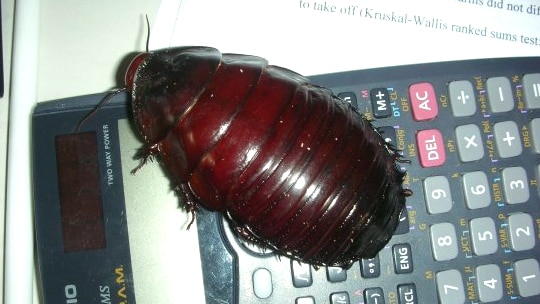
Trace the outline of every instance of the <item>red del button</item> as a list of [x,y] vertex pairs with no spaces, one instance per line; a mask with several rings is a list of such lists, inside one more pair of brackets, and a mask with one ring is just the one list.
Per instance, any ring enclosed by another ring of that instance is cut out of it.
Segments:
[[438,130],[434,129],[427,130],[423,130],[418,132],[416,136],[419,153],[420,162],[423,167],[433,167],[442,165],[446,159],[443,139],[441,134]]

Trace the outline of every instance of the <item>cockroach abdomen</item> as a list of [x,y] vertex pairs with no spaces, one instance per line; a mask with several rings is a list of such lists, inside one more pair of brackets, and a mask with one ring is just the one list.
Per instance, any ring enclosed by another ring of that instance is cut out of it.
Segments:
[[387,244],[398,224],[398,217],[410,192],[402,188],[404,174],[396,164],[399,156],[364,117],[325,88],[310,84],[308,79],[290,70],[270,65],[260,57],[220,53],[215,49],[203,47],[181,47],[147,53],[133,62],[126,75],[127,87],[131,91],[134,122],[146,143],[159,157],[177,185],[194,195],[198,204],[223,214],[240,237],[300,261],[322,266],[331,265],[348,266],[355,260],[372,257]]

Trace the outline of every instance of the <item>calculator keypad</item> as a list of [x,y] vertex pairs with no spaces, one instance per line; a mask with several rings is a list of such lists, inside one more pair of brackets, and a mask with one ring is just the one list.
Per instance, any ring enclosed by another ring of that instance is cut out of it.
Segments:
[[[366,303],[483,303],[487,302],[510,303],[540,303],[540,186],[540,111],[540,73],[506,73],[502,71],[461,77],[439,76],[433,79],[420,77],[409,83],[376,82],[368,85],[360,83],[370,77],[358,77],[358,84],[329,87],[340,97],[371,119],[383,137],[412,164],[400,164],[407,172],[404,185],[415,193],[408,199],[397,230],[390,243],[373,258],[360,260],[349,269],[326,267],[317,270],[311,266],[282,258],[277,262],[266,256],[262,257],[268,270],[274,287],[266,303]],[[284,288],[292,296],[289,301],[282,300],[280,292]],[[274,264],[286,265],[277,271]],[[477,65],[479,71],[486,65]]]

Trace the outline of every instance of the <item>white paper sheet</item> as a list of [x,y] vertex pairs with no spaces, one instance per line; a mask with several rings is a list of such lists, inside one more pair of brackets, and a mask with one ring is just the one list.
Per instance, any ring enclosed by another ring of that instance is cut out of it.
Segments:
[[346,0],[331,0],[327,1],[311,0],[274,0],[270,1],[252,0],[163,0],[151,33],[151,49],[183,45],[203,45],[216,47],[221,51],[256,55],[267,58],[271,64],[283,66],[305,75],[311,75],[330,72],[414,63],[488,57],[531,56],[540,56],[540,3],[535,0],[470,0],[466,1],[448,0]]

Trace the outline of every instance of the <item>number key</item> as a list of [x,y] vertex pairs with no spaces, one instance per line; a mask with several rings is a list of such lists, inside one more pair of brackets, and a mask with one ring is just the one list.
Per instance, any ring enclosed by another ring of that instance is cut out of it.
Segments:
[[490,188],[487,177],[485,173],[481,171],[477,171],[473,172],[464,173],[462,177],[462,182],[463,188],[465,195],[465,203],[469,209],[476,209],[488,207],[491,201]]
[[493,219],[489,217],[484,217],[480,218],[475,218],[470,221],[470,229],[472,241],[472,245],[473,251],[476,255],[487,255],[495,253],[498,249],[497,232],[495,227],[495,223]]
[[450,211],[453,203],[450,190],[450,186],[448,180],[445,176],[432,176],[426,178],[423,183],[424,187],[424,191],[426,199],[427,211],[431,214],[435,214],[444,213]]
[[519,251],[528,250],[534,248],[535,244],[535,237],[533,219],[529,214],[525,213],[516,213],[508,216],[508,228],[510,232],[510,240],[511,246],[514,251]]
[[504,191],[507,204],[517,204],[527,202],[530,196],[528,182],[526,172],[523,167],[510,167],[502,170],[502,176]]
[[465,296],[463,280],[461,274],[458,270],[452,269],[451,270],[441,271],[436,274],[436,282],[439,299],[441,304],[450,304],[465,303]]
[[515,275],[519,292],[522,297],[527,297],[534,296],[540,294],[540,269],[538,261],[535,259],[524,259],[526,260],[521,260],[514,263],[514,267]]
[[448,223],[439,223],[431,226],[430,229],[430,238],[432,247],[432,251],[434,259],[438,261],[442,261],[451,260],[458,256],[458,249],[457,238],[455,228],[452,224]]
[[476,280],[479,300],[482,302],[491,302],[498,301],[502,298],[503,292],[502,278],[499,266],[492,264],[487,265],[481,265],[476,268]]

